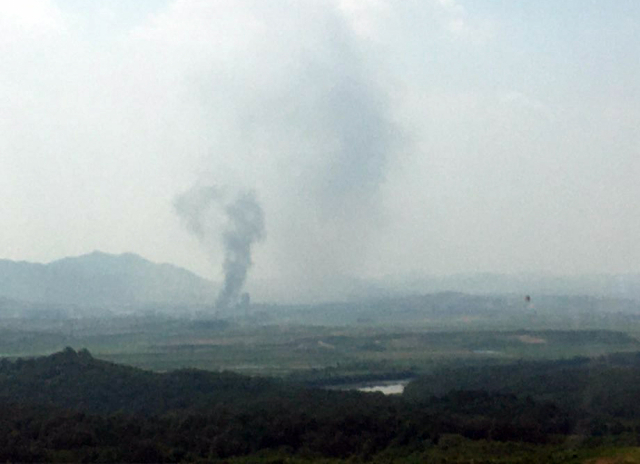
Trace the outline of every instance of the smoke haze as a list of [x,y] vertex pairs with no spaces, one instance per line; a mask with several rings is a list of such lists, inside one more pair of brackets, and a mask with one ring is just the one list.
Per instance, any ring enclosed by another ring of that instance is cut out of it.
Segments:
[[224,284],[217,300],[217,307],[223,309],[240,304],[241,291],[245,282],[249,268],[252,264],[251,250],[254,243],[263,239],[265,234],[265,228],[263,211],[257,201],[253,192],[241,192],[230,203],[225,206],[225,212],[229,222],[223,234],[223,241],[225,250],[224,257]]
[[[217,282],[224,279],[226,208],[236,201],[235,192],[256,192],[268,227],[268,239],[251,250],[251,277],[244,284],[257,301],[333,299],[356,279],[486,272],[571,274],[640,273],[639,157],[640,93],[640,3],[567,1],[507,2],[452,0],[399,1],[383,0],[159,0],[97,2],[28,0],[0,3],[0,111],[8,117],[0,118],[0,186],[3,259],[46,261],[100,250],[111,253],[135,252],[153,261],[175,263]],[[171,202],[191,186],[229,186],[199,193],[210,200],[182,205],[184,224],[177,220]]]
[[241,191],[230,197],[225,191],[213,186],[196,187],[177,197],[174,203],[175,210],[185,223],[188,230],[194,234],[206,249],[213,262],[215,262],[214,241],[220,237],[223,247],[223,261],[224,281],[216,302],[217,310],[224,310],[238,306],[241,302],[241,293],[252,263],[251,253],[253,245],[265,237],[265,223],[263,211],[253,191]]

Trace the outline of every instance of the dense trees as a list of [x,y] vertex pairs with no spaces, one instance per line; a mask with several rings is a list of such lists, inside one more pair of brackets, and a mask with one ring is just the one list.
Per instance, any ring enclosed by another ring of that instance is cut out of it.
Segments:
[[[88,461],[175,462],[226,458],[259,453],[266,450],[304,457],[343,458],[356,455],[364,459],[389,452],[424,452],[453,434],[473,440],[497,442],[553,443],[572,433],[594,438],[624,434],[635,437],[640,428],[640,415],[635,415],[638,384],[628,384],[640,374],[640,356],[628,355],[591,360],[587,359],[441,371],[437,380],[432,376],[413,382],[404,398],[384,395],[322,390],[261,378],[251,378],[233,374],[186,370],[159,374],[96,360],[86,351],[67,350],[45,358],[0,362],[0,461]],[[621,395],[609,399],[601,396],[606,387]]]

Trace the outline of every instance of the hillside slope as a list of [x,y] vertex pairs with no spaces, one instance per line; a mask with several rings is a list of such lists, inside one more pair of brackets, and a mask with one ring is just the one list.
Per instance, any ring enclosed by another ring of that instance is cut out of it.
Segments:
[[214,301],[215,289],[213,284],[189,271],[169,264],[155,264],[135,254],[114,255],[95,251],[91,254],[66,258],[46,264],[0,260],[0,297],[32,303],[42,303],[58,305],[113,306],[141,305],[158,303],[165,304],[205,304]]

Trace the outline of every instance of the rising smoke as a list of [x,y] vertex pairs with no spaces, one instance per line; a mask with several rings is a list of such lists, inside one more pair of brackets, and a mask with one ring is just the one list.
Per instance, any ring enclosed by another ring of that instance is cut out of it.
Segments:
[[264,213],[253,191],[240,191],[231,196],[225,191],[213,186],[195,187],[178,196],[174,202],[174,207],[190,232],[194,234],[212,256],[213,241],[221,238],[224,252],[223,266],[224,282],[216,301],[216,308],[222,311],[240,306],[248,300],[248,296],[241,293],[252,263],[251,253],[253,244],[265,238],[265,228]]
[[[388,84],[367,56],[365,45],[349,23],[331,3],[295,2],[282,9],[249,0],[238,0],[222,12],[211,7],[210,13],[222,30],[238,23],[262,25],[257,29],[249,28],[240,47],[221,38],[207,57],[207,64],[191,89],[193,99],[206,117],[202,123],[211,144],[201,170],[210,173],[216,184],[257,186],[264,195],[264,207],[270,218],[270,241],[267,255],[274,270],[267,278],[276,281],[268,287],[284,294],[315,298],[345,285],[344,276],[360,274],[368,269],[367,257],[372,254],[372,240],[384,221],[383,186],[387,177],[390,159],[398,148],[400,135],[392,121]],[[199,234],[200,225],[191,223],[190,229]],[[225,263],[225,273],[234,266]],[[223,155],[232,152],[233,159]]]

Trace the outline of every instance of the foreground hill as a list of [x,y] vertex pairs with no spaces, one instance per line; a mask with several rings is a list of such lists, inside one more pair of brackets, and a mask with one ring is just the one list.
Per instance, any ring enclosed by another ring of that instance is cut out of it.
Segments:
[[215,290],[212,283],[184,269],[168,264],[155,264],[135,254],[112,255],[100,252],[95,252],[82,256],[66,258],[46,264],[0,260],[0,297],[31,303],[61,305],[114,306],[141,305],[159,303],[165,304],[194,303],[201,304],[214,301]]
[[[579,462],[578,456],[593,456],[610,446],[636,446],[640,444],[638,408],[640,355],[634,353],[594,359],[516,364],[472,371],[473,382],[463,380],[468,368],[443,370],[437,390],[429,384],[429,377],[414,383],[402,397],[314,389],[281,381],[194,370],[184,370],[161,374],[96,360],[85,349],[77,352],[69,348],[47,357],[0,362],[0,460],[12,462],[226,462],[230,459],[239,462],[338,462],[349,457],[358,462]],[[590,407],[590,401],[573,401],[582,394],[584,400],[608,390],[620,392],[623,384],[626,394],[616,398],[616,405],[607,409]],[[589,391],[591,383],[598,387]]]
[[258,398],[263,394],[278,391],[278,384],[265,378],[251,378],[228,372],[220,373],[186,369],[163,374],[152,372],[95,359],[87,350],[75,351],[69,347],[63,351],[46,357],[19,359],[14,362],[5,360],[0,361],[0,402],[11,403],[46,405],[95,413],[113,413],[121,411],[129,413],[157,414],[176,409],[196,409],[221,402],[228,403]]

